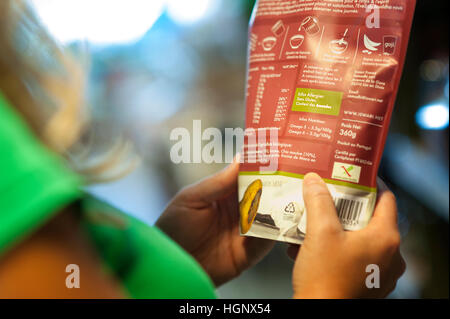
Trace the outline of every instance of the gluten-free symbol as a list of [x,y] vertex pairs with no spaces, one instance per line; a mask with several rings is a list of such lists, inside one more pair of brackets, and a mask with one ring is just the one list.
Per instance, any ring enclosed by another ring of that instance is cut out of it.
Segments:
[[354,166],[350,166],[346,168],[347,167],[343,166],[342,167],[345,172],[350,178],[352,177],[351,172],[354,170]]
[[332,177],[334,179],[353,182],[358,184],[361,176],[362,167],[353,164],[347,163],[334,162]]

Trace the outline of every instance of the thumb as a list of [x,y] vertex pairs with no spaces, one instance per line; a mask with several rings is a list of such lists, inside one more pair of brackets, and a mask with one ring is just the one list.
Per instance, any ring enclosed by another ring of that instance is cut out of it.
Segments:
[[237,190],[237,183],[239,171],[239,155],[237,155],[232,164],[231,164],[221,171],[214,175],[206,178],[190,188],[190,194],[191,198],[195,198],[203,200],[203,201],[210,202],[221,199],[232,193],[232,192]]
[[303,184],[303,195],[307,216],[307,235],[321,234],[325,232],[328,233],[334,233],[341,232],[343,229],[340,223],[332,197],[325,182],[324,182],[320,176],[314,173],[306,174]]

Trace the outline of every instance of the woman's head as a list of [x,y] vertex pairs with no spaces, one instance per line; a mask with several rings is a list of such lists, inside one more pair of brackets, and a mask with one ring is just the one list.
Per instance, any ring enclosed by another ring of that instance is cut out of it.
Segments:
[[[38,137],[50,148],[64,155],[71,154],[78,159],[74,166],[92,181],[111,178],[111,170],[116,171],[112,175],[117,175],[117,168],[127,162],[127,169],[119,169],[121,175],[136,165],[124,160],[129,154],[129,143],[122,141],[116,141],[112,151],[98,159],[98,152],[94,152],[96,159],[92,160],[92,156],[86,156],[91,150],[85,145],[90,143],[92,126],[88,124],[88,114],[85,105],[85,100],[86,67],[49,35],[29,5],[26,0],[0,0],[0,90],[25,119]],[[81,151],[83,157],[76,156],[74,149]],[[81,157],[85,160],[82,164]]]
[[0,4],[0,46],[2,53],[0,57],[0,89],[23,116],[41,139],[51,148],[59,152],[63,152],[73,145],[81,134],[83,121],[82,117],[83,93],[85,77],[81,68],[47,33],[31,10],[26,1],[20,0],[2,0]]

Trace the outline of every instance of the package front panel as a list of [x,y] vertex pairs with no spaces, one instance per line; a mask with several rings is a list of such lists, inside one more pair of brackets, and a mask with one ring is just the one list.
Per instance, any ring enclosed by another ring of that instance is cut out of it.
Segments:
[[[241,220],[250,225],[247,235],[297,243],[301,243],[305,232],[306,218],[302,196],[302,179],[307,172],[315,172],[325,179],[335,200],[338,213],[345,229],[356,230],[365,227],[370,219],[375,203],[377,174],[403,66],[415,2],[408,0],[375,1],[380,2],[378,7],[367,7],[367,1],[311,1],[307,0],[287,1],[260,0],[256,6],[249,33],[249,55],[248,59],[246,127],[249,131],[244,148],[244,155],[239,182],[240,201],[250,201],[250,211],[241,211]],[[267,133],[269,129],[277,132],[277,152],[269,155],[276,158],[276,167],[270,175],[260,169],[268,163],[253,158],[262,154],[267,155],[274,144]],[[259,191],[248,197],[250,187],[255,187],[255,181],[262,187]],[[264,143],[259,139],[262,134],[267,135]]]

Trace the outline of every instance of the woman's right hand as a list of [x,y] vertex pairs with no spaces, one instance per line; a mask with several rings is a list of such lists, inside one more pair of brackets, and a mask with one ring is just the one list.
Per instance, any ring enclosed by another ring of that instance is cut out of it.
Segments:
[[[393,291],[398,280],[404,272],[406,267],[399,250],[400,242],[400,236],[397,224],[397,214],[396,199],[392,192],[380,189],[379,199],[372,220],[366,228],[360,231],[352,232],[344,231],[339,221],[332,198],[324,181],[316,174],[308,174],[304,181],[304,199],[307,212],[307,232],[305,240],[296,259],[293,275],[294,298],[383,298]],[[371,273],[366,272],[368,265],[375,265],[379,267],[380,273],[380,287],[369,289],[366,284],[366,280]]]

